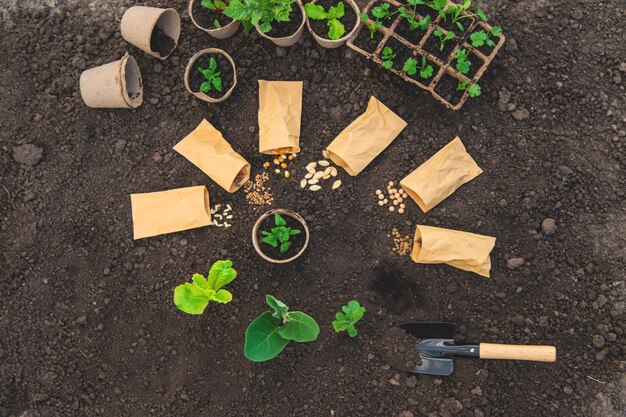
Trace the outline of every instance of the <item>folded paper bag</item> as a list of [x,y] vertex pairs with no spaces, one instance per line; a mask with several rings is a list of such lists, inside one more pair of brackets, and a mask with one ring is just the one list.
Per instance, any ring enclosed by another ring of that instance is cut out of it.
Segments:
[[470,181],[482,173],[481,169],[467,152],[460,138],[458,136],[401,181],[400,185],[425,213],[429,211],[449,196],[462,185]]
[[203,120],[197,128],[175,146],[175,150],[199,168],[212,179],[227,191],[232,193],[236,191],[249,179],[251,166],[242,156],[235,152],[220,132],[207,121]]
[[211,224],[209,196],[208,190],[203,186],[190,187],[151,193],[135,194],[131,195],[132,214],[134,230],[134,240],[149,237],[206,226]]
[[365,113],[360,116],[341,132],[327,148],[331,160],[337,165],[342,167],[352,176],[356,176],[394,140],[406,126],[407,123],[372,95]]
[[473,272],[485,277],[489,277],[491,267],[490,254],[495,244],[497,238],[465,232],[427,226],[417,225],[411,257],[415,262],[425,264],[436,264],[443,263],[467,271]]
[[259,80],[259,110],[258,114],[259,130],[259,151],[263,154],[272,154],[295,153],[300,151],[299,141],[300,137],[302,105],[302,97],[303,83],[299,81],[269,81]]

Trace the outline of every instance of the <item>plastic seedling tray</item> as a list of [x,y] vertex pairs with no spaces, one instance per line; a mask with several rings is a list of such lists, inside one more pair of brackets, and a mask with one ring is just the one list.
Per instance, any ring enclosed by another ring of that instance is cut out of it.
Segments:
[[[422,32],[419,28],[409,32],[404,17],[396,13],[391,19],[383,21],[383,25],[371,40],[367,22],[362,22],[359,28],[347,43],[350,48],[383,67],[381,53],[386,46],[390,46],[398,56],[389,71],[408,82],[428,91],[438,100],[452,110],[459,110],[469,97],[467,90],[472,85],[478,82],[505,42],[505,35],[491,37],[495,44],[493,48],[487,47],[475,48],[470,45],[468,36],[477,31],[482,30],[491,34],[492,26],[475,17],[464,19],[466,30],[447,42],[443,52],[439,52],[439,39],[432,33],[438,29],[445,35],[450,27],[434,10],[430,10],[431,17],[436,16]],[[408,55],[421,62],[423,56],[433,68],[433,76],[423,80],[418,74],[412,77],[407,75],[402,69],[403,63]],[[420,7],[414,15],[411,6],[395,0],[371,0],[363,11],[371,17],[370,10],[379,4],[388,3],[392,12],[403,6],[418,20],[422,20],[425,7]],[[458,49],[470,50],[471,70],[466,76],[455,68],[455,54]],[[470,80],[466,91],[455,91],[457,84]],[[470,14],[463,12],[466,17]],[[400,44],[400,49],[396,50]]]

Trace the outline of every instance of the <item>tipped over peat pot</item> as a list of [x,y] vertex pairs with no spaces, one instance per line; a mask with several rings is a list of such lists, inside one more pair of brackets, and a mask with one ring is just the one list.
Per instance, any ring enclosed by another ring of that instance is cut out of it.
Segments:
[[[253,246],[259,255],[266,260],[273,263],[288,263],[300,257],[305,251],[308,246],[310,235],[308,226],[305,220],[299,214],[287,209],[274,209],[268,211],[259,217],[255,223],[252,232]],[[274,248],[270,245],[263,242],[262,241],[265,236],[261,232],[268,231],[275,227],[275,213],[278,213],[286,222],[286,227],[301,230],[300,234],[291,236],[290,240],[292,244],[288,251],[284,253],[280,253],[279,247]]]
[[176,10],[170,8],[164,9],[141,6],[135,6],[128,9],[124,14],[121,21],[121,32],[123,37],[126,41],[147,53],[149,55],[165,61],[177,47],[181,29],[181,21],[180,16]]
[[[211,103],[219,103],[227,99],[232,93],[237,83],[237,76],[235,63],[228,53],[220,49],[214,48],[210,48],[199,51],[191,58],[186,69],[184,79],[186,90],[201,100]],[[216,71],[220,72],[220,77],[222,81],[222,90],[221,92],[213,88],[207,93],[201,92],[201,85],[207,80],[198,68],[209,69],[211,58],[215,58],[217,62],[217,67]]]
[[188,11],[193,24],[200,29],[206,32],[213,37],[219,39],[225,39],[230,37],[236,33],[240,25],[240,22],[233,20],[224,14],[223,11],[215,10],[211,10],[201,5],[202,0],[190,0]]
[[286,47],[291,46],[298,42],[304,33],[306,18],[306,13],[301,0],[295,0],[292,6],[292,11],[287,22],[272,22],[272,30],[266,33],[263,33],[258,23],[254,26],[260,36],[270,40],[277,46]]
[[120,60],[109,63],[84,71],[80,77],[80,93],[86,105],[91,108],[121,108],[134,109],[140,106],[143,101],[143,90],[141,74],[138,64],[127,52]]
[[346,33],[343,37],[333,40],[328,37],[328,28],[326,20],[316,20],[306,17],[306,23],[309,31],[318,44],[323,47],[329,49],[337,48],[344,45],[354,34],[361,24],[360,9],[354,0],[313,0],[309,3],[321,5],[326,11],[331,7],[337,5],[339,1],[343,1],[345,6],[345,15],[339,20],[345,27]]

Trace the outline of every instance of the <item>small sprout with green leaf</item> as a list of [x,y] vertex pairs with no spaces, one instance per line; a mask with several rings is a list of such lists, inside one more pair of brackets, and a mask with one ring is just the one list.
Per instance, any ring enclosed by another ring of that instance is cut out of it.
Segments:
[[372,21],[366,13],[361,13],[360,16],[362,20],[367,27],[370,33],[370,38],[373,39],[376,33],[383,25],[382,21],[376,20]]
[[265,311],[249,325],[245,334],[244,355],[253,362],[262,362],[272,359],[282,352],[290,341],[301,342],[310,342],[316,340],[320,331],[318,324],[313,318],[303,312],[295,311],[290,312],[288,306],[271,295],[266,295],[266,302],[275,312]]
[[291,244],[290,237],[301,233],[301,230],[291,228],[286,226],[286,221],[278,212],[274,213],[276,227],[272,228],[271,231],[263,231],[261,232],[264,237],[262,241],[267,244],[275,248],[280,244],[280,253],[285,253],[290,248]]
[[422,57],[421,64],[422,65],[418,65],[418,61],[414,58],[408,58],[405,62],[402,70],[410,76],[414,75],[419,71],[421,78],[426,79],[430,78],[433,73],[433,68],[427,61],[425,57]]
[[474,14],[468,13],[464,14],[463,12],[469,9],[471,5],[471,0],[464,0],[463,4],[453,4],[445,9],[445,15],[451,17],[451,22],[455,24],[460,29],[458,30],[464,31],[465,29],[462,23],[462,19],[470,19],[473,17],[479,17],[482,21],[487,21],[487,18],[484,12],[479,8],[477,8],[477,12]]
[[371,11],[372,15],[378,19],[385,20],[387,20],[391,18],[395,12],[393,14],[390,10],[390,6],[392,6],[388,3],[384,3],[374,7]]
[[455,54],[456,62],[456,69],[463,74],[467,74],[469,72],[471,65],[471,61],[468,59],[470,51],[463,49],[458,49]]
[[343,1],[341,1],[335,6],[331,6],[327,13],[322,5],[311,3],[307,3],[305,6],[306,13],[309,18],[315,20],[326,20],[329,30],[328,35],[329,39],[334,40],[340,39],[345,33],[345,28],[340,20],[345,14],[345,7]]
[[396,56],[397,55],[393,53],[393,49],[391,47],[385,46],[387,47],[384,47],[381,53],[381,58],[383,62],[383,68],[388,69],[392,68],[393,64],[393,58],[394,60]]
[[214,263],[211,268],[207,278],[202,275],[197,273],[192,276],[192,283],[186,283],[175,288],[174,295],[174,302],[178,309],[189,314],[202,314],[210,302],[213,301],[224,304],[229,303],[233,298],[230,292],[222,288],[233,281],[238,274],[232,266],[232,261],[228,260],[222,260]]
[[440,51],[443,51],[446,42],[450,40],[454,39],[455,35],[453,31],[447,31],[444,36],[444,33],[439,29],[434,29],[433,33],[440,41]]
[[342,306],[342,312],[336,313],[336,319],[332,323],[333,329],[338,333],[342,331],[347,331],[350,337],[354,337],[357,336],[358,332],[355,326],[358,321],[362,318],[366,310],[365,308],[360,305],[358,301],[352,300],[346,305]]
[[429,23],[430,23],[431,19],[430,14],[419,20],[405,8],[402,7],[398,9],[399,14],[406,20],[410,31],[413,31],[419,28],[421,30],[425,30]]
[[495,42],[491,39],[493,35],[493,37],[497,37],[501,35],[502,31],[501,27],[496,25],[492,27],[492,30],[488,33],[483,30],[478,31],[471,34],[470,37],[471,43],[473,47],[480,47],[486,44],[487,46],[491,47],[495,47]]
[[[226,2],[223,0],[201,0],[201,6],[209,10],[218,12],[223,13],[227,6]],[[221,24],[218,19],[214,19],[214,24],[216,28],[222,28]]]
[[477,83],[471,84],[473,85],[469,86],[470,80],[466,80],[464,81],[460,81],[457,86],[457,91],[467,91],[469,96],[469,97],[473,98],[477,97],[481,95],[481,88]]
[[210,92],[212,88],[215,88],[218,92],[222,93],[222,84],[221,73],[217,71],[217,62],[215,58],[211,57],[210,59],[209,68],[205,69],[200,67],[199,66],[198,71],[203,74],[203,75],[207,81],[203,82],[200,87],[200,91],[206,94],[206,93]]

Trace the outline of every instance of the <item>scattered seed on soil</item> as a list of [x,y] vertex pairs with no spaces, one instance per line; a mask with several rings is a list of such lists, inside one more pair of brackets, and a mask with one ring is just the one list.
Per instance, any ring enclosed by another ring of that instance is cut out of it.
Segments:
[[305,179],[311,179],[313,176],[313,174],[309,173],[305,175]]
[[338,188],[340,187],[342,183],[341,180],[338,180],[333,183],[332,188],[333,190]]
[[232,207],[228,204],[223,210],[221,204],[216,204],[210,210],[212,217],[212,225],[221,228],[227,228],[232,226],[232,223],[222,222],[224,219],[228,220],[233,219],[234,215],[228,213],[232,211]]
[[412,248],[412,240],[410,236],[406,235],[401,235],[397,228],[393,228],[391,233],[387,236],[394,239],[394,245],[392,251],[396,253],[401,256],[407,255],[411,252]]
[[311,185],[317,184],[319,181],[319,180],[314,178],[314,179],[309,180],[308,183]]
[[326,167],[330,165],[330,162],[326,160],[322,160],[318,161],[318,163],[320,166]]
[[323,157],[326,159],[330,158],[329,157],[329,154],[327,150],[323,150],[322,153]]
[[246,195],[246,199],[250,204],[257,205],[270,205],[273,201],[273,196],[270,191],[270,188],[265,186],[266,181],[269,180],[269,176],[266,171],[261,174],[257,174],[253,180],[251,179],[244,184],[244,191]]
[[285,171],[284,174],[285,178],[290,178],[291,175],[289,171]]
[[312,191],[317,191],[321,189],[322,188],[318,185],[312,185],[309,189]]
[[305,188],[307,185],[307,179],[302,179],[300,183],[301,188]]
[[395,211],[395,207],[393,206],[391,206],[387,209],[391,212],[394,212]]

